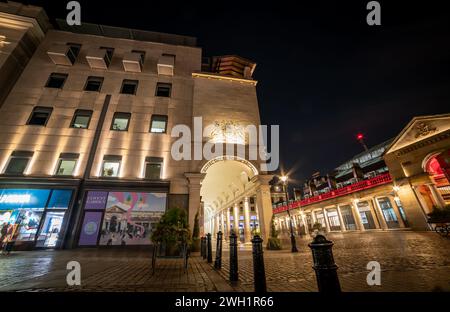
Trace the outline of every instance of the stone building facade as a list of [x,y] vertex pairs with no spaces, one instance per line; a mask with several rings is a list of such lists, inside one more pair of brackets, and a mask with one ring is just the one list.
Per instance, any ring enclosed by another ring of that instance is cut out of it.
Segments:
[[[169,206],[188,210],[189,224],[193,229],[195,213],[200,214],[202,232],[215,232],[226,223],[213,223],[227,208],[238,205],[236,221],[244,219],[238,226],[245,227],[250,234],[250,223],[266,236],[272,214],[269,181],[271,176],[259,170],[260,160],[249,161],[234,155],[229,157],[174,159],[170,150],[179,137],[171,134],[174,126],[183,125],[192,130],[191,144],[193,149],[215,138],[222,145],[233,143],[251,149],[245,141],[235,141],[233,135],[227,136],[225,125],[260,125],[255,81],[252,76],[256,63],[237,56],[221,56],[202,63],[202,48],[196,47],[196,38],[84,23],[80,26],[70,27],[59,20],[57,29],[48,30],[0,109],[0,224],[14,224],[18,226],[18,247],[69,248],[80,246],[115,245],[146,245],[158,219]],[[198,127],[193,121],[202,116],[202,124]]]

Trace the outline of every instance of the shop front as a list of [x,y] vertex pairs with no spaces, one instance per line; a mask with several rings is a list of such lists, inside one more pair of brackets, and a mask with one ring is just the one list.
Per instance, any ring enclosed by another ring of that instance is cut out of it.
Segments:
[[74,190],[69,188],[65,189],[31,189],[5,188],[0,190],[0,228],[4,230],[8,235],[2,239],[12,240],[15,241],[14,250],[29,250],[35,248],[60,248],[63,243],[68,221],[68,217],[72,201]]
[[163,192],[140,192],[109,190],[87,190],[82,213],[82,221],[78,239],[78,246],[82,247],[91,246],[139,246],[152,244],[151,240],[151,236],[162,216],[165,213],[167,204],[167,193]]

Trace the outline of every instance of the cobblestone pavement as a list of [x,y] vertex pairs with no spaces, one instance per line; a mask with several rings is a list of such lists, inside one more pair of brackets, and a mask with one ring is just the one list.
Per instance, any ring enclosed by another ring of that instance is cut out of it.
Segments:
[[[197,254],[192,255],[187,272],[184,271],[181,259],[158,259],[155,274],[151,274],[150,252],[133,250],[82,249],[59,251],[43,251],[15,252],[9,256],[0,256],[0,291],[194,291],[253,291],[253,270],[250,246],[241,247],[239,253],[239,282],[235,284],[228,283],[229,267],[229,253],[225,242],[224,246],[222,270],[216,271]],[[450,291],[450,239],[442,238],[433,233],[396,231],[394,232],[379,232],[331,234],[327,237],[335,243],[333,248],[335,260],[339,267],[338,271],[342,289],[348,291]],[[264,253],[268,291],[318,291],[312,266],[311,250],[306,245],[312,238],[304,238],[297,241],[299,253],[293,254],[289,252],[290,243],[287,239],[283,241],[284,251],[268,251]],[[81,264],[82,286],[68,287],[66,283],[66,263],[74,259]],[[381,286],[367,286],[366,279],[368,272],[366,266],[369,261],[378,261],[381,266]]]

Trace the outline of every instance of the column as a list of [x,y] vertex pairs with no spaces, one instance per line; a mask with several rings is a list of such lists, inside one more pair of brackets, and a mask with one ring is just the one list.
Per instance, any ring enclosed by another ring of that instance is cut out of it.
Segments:
[[342,232],[345,232],[346,230],[345,224],[341,213],[339,205],[335,208],[337,208],[337,211],[340,223],[340,227]]
[[259,221],[261,233],[262,237],[266,242],[270,234],[270,230],[271,220],[273,214],[271,197],[269,181],[273,179],[273,175],[258,175],[258,181],[259,185],[257,189],[256,195],[256,199],[258,211]]
[[221,215],[221,221],[222,227],[221,225],[221,230],[223,234],[223,236],[226,236],[225,218],[224,215],[225,213],[223,209],[222,208]]
[[359,211],[356,203],[353,202],[351,205],[357,226],[360,231],[365,231],[364,225],[363,225]]
[[317,223],[316,214],[315,216],[315,211],[313,210],[311,210],[311,214],[313,226],[314,226],[315,223]]
[[204,173],[184,173],[185,176],[188,180],[189,200],[189,204],[188,217],[190,230],[194,228],[195,219],[195,215],[200,209],[200,194],[201,182],[204,178],[206,174]]
[[387,224],[385,219],[381,208],[376,198],[371,198],[369,201],[370,205],[372,206],[377,218],[379,224],[377,224],[378,228],[380,228],[380,226],[383,230],[387,230],[388,228]]
[[230,208],[227,208],[226,216],[227,220],[227,237],[226,239],[228,240],[231,233],[231,227],[230,212]]
[[322,211],[324,216],[326,227],[327,232],[330,232],[331,231],[328,218],[326,209],[324,208],[322,208]]
[[244,199],[244,226],[245,242],[247,243],[251,243],[251,237],[250,218],[250,212],[249,199],[250,198],[246,197]]
[[307,235],[309,234],[309,230],[306,218],[303,212],[301,212],[301,215],[302,221],[304,225],[305,230],[305,234]]
[[233,211],[234,223],[234,229],[237,236],[239,236],[239,204],[237,201],[234,205]]
[[435,202],[437,208],[441,208],[445,207],[445,203],[438,191],[436,187],[433,183],[429,183],[431,184],[426,184],[430,191],[434,202]]
[[214,234],[215,236],[217,232],[220,231],[220,213],[217,213],[215,217],[216,223],[215,232],[214,230]]
[[399,227],[403,228],[407,227],[406,226],[401,215],[398,207],[393,197],[392,196],[388,196],[389,202],[390,200],[390,205],[391,205],[395,213],[399,223]]

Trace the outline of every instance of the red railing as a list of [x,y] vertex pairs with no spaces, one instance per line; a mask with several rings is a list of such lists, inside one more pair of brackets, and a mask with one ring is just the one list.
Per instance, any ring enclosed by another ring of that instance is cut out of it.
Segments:
[[386,173],[373,178],[361,181],[332,191],[309,198],[301,200],[295,201],[286,206],[286,205],[274,208],[273,211],[274,214],[282,212],[287,210],[305,206],[315,203],[349,194],[392,182],[392,179],[389,173]]

